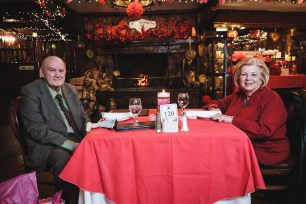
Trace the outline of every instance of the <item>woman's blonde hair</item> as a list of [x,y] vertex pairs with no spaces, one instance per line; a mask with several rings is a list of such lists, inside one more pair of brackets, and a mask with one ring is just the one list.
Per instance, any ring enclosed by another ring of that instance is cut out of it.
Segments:
[[261,87],[265,87],[267,84],[269,80],[270,73],[268,68],[264,61],[259,58],[250,58],[243,60],[236,65],[236,67],[234,75],[234,84],[238,87],[240,87],[239,78],[240,80],[241,68],[244,66],[256,66],[260,69],[261,73],[260,72],[261,80],[262,82]]

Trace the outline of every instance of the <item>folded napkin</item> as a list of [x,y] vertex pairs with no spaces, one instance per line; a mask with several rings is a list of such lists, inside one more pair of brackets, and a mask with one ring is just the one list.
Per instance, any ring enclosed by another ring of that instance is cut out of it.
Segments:
[[110,112],[102,112],[101,115],[102,113],[102,118],[106,120],[114,120],[121,121],[129,119],[131,117],[133,117],[133,115],[129,112],[116,113]]
[[100,121],[96,123],[94,123],[88,122],[86,126],[86,130],[88,133],[91,129],[99,127],[105,128],[109,128],[110,129],[114,127],[115,123],[116,120],[103,120],[105,121]]
[[210,118],[214,115],[218,113],[222,113],[221,112],[220,110],[207,110],[209,111],[203,110],[188,110],[190,111],[186,111],[186,113],[187,117],[192,118]]

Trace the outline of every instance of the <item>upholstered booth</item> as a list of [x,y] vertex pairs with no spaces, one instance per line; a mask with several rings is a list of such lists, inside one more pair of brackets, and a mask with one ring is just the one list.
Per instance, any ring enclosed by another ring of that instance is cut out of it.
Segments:
[[305,173],[306,175],[305,162],[306,157],[305,152],[305,144],[306,140],[305,131],[305,103],[306,95],[304,90],[296,90],[280,93],[288,113],[287,120],[287,135],[289,139],[291,148],[291,153],[290,158],[278,165],[270,167],[261,167],[261,171],[266,184],[267,190],[288,190],[288,199],[290,204],[305,203],[306,201],[305,190]]
[[[34,169],[27,165],[25,161],[25,157],[27,150],[24,137],[24,130],[22,122],[20,117],[19,110],[19,105],[21,97],[19,96],[14,99],[11,102],[9,109],[8,116],[9,120],[9,124],[13,133],[17,139],[20,145],[22,152],[23,160],[25,171],[26,173],[34,171]],[[55,187],[52,174],[49,172],[36,172],[40,174],[42,173],[46,174],[43,176],[37,175],[39,185],[51,185]],[[40,179],[40,177],[44,178],[45,179]],[[46,181],[45,178],[49,178]]]

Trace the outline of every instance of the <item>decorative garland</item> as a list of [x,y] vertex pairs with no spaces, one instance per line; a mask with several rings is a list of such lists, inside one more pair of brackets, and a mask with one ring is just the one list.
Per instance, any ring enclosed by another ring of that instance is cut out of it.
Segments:
[[40,5],[40,6],[43,10],[45,15],[48,17],[56,17],[54,16],[64,17],[66,15],[67,11],[62,7],[54,3],[53,0],[36,0],[36,3]]
[[[33,38],[32,33],[28,34],[18,33],[16,30],[20,29],[31,30],[35,32],[40,31],[53,31],[51,32],[45,32],[48,34],[42,35],[44,34],[40,34],[37,38],[36,36],[36,40],[41,41],[71,41],[71,40],[68,34],[64,32],[64,28],[58,28],[55,24],[55,19],[51,17],[52,18],[48,18],[40,13],[34,12],[19,12],[15,14],[11,14],[7,12],[5,12],[3,18],[6,19],[12,19],[10,18],[19,19],[23,19],[27,18],[31,19],[32,22],[43,22],[46,27],[47,28],[40,28],[33,26],[15,27],[11,27],[4,30],[7,31],[11,33],[15,36],[25,40],[33,40]],[[0,29],[0,31],[1,31],[5,29]]]
[[191,28],[192,27],[189,23],[187,19],[180,19],[177,17],[167,21],[160,19],[156,20],[156,28],[150,29],[145,31],[143,27],[141,33],[135,29],[131,29],[127,21],[125,20],[121,20],[118,25],[108,25],[103,23],[101,19],[99,21],[94,27],[93,31],[87,33],[86,36],[89,40],[108,40],[106,41],[114,40],[118,40],[122,42],[130,41],[135,40],[140,40],[150,38],[166,38],[171,37],[177,39],[186,39],[190,36]]

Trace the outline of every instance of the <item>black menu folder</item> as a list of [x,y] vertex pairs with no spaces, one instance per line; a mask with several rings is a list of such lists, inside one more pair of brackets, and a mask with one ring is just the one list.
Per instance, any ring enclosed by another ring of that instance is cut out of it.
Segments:
[[135,130],[146,129],[151,128],[155,128],[155,121],[138,122],[134,123],[135,122],[129,123],[121,123],[119,124],[116,120],[115,125],[115,130],[118,131]]

